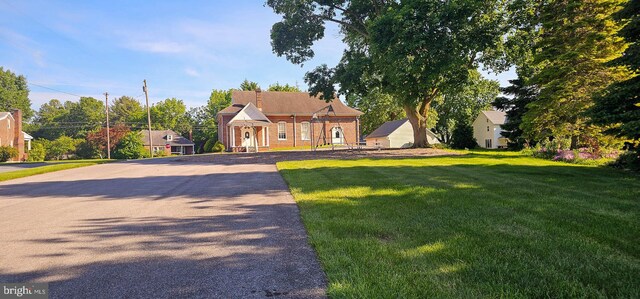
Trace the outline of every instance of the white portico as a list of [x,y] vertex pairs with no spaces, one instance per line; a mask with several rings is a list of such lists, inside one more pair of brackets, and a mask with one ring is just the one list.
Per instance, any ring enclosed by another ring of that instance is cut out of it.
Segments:
[[230,150],[238,152],[258,152],[260,147],[269,147],[269,129],[268,125],[272,122],[252,103],[248,103],[228,122],[226,132],[230,138]]

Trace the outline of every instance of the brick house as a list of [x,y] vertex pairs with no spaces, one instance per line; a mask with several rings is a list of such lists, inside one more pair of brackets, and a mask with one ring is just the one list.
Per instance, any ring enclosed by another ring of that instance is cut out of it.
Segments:
[[18,151],[18,158],[13,160],[22,161],[26,160],[27,156],[25,152],[24,135],[25,134],[22,130],[22,114],[20,110],[17,109],[10,112],[0,112],[0,146],[10,146],[16,148]]
[[[173,154],[180,155],[189,155],[194,154],[194,143],[172,130],[151,130],[151,140],[153,144],[152,148],[154,153],[163,152],[168,156]],[[149,130],[141,130],[141,138],[143,142],[143,146],[148,150],[151,147],[149,141]]]
[[259,90],[255,91],[232,91],[232,104],[221,111],[217,114],[218,130],[218,140],[223,143],[228,151],[263,151],[271,148],[292,147],[314,147],[318,145],[353,145],[357,142],[359,134],[359,117],[363,113],[345,105],[337,98],[328,103],[305,92],[275,92]]

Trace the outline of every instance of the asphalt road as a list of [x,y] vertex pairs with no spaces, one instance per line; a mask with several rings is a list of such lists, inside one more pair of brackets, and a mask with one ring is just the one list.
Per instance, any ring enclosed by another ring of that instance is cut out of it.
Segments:
[[290,297],[311,298],[325,296],[326,280],[313,251],[308,244],[298,210],[284,182],[273,164],[244,164],[205,162],[181,158],[148,160],[143,162],[113,163],[68,170],[8,181],[0,183],[0,282],[50,282],[50,298],[239,298]]

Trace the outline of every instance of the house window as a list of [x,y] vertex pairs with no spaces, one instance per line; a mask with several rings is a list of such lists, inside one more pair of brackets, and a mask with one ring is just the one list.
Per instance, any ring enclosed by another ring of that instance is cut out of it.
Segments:
[[173,140],[173,136],[171,135],[167,135],[167,141],[172,141]]
[[281,140],[285,140],[287,139],[286,132],[286,123],[284,122],[279,122],[278,125],[278,139]]
[[491,131],[490,130],[490,127],[488,125],[487,127],[487,132]]
[[485,147],[488,148],[492,148],[492,139],[485,139]]
[[301,125],[301,140],[310,140],[310,123],[308,122],[302,122]]

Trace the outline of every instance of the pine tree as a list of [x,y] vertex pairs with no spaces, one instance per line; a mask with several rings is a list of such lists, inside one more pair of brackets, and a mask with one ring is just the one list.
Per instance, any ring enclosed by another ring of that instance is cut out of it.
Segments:
[[627,80],[611,85],[601,97],[596,97],[595,101],[595,105],[592,110],[593,122],[596,124],[609,126],[607,133],[620,137],[630,139],[629,145],[640,153],[640,39],[640,0],[630,0],[623,9],[615,16],[621,22],[627,23],[618,34],[630,43],[623,56],[613,61],[613,65],[625,66],[635,73],[635,76]]
[[620,9],[623,0],[552,0],[542,6],[540,17],[540,41],[535,45],[533,60],[536,70],[530,82],[541,88],[538,98],[527,106],[528,110],[523,117],[522,129],[527,137],[539,140],[549,137],[570,139],[572,149],[585,141],[596,139],[602,136],[600,127],[590,125],[588,116],[585,112],[594,105],[593,96],[600,92],[609,85],[629,78],[629,72],[625,67],[607,65],[608,62],[621,56],[627,43],[617,35],[621,25],[614,21],[612,15]]
[[520,150],[527,145],[531,146],[535,144],[535,140],[525,138],[523,130],[520,127],[522,123],[522,117],[528,110],[527,105],[536,100],[537,94],[537,89],[533,86],[527,86],[524,79],[518,78],[519,79],[509,80],[510,86],[500,88],[501,93],[512,97],[501,96],[496,98],[492,105],[499,110],[506,112],[506,123],[501,126],[503,130],[501,134],[509,140],[508,144],[508,148],[516,150]]

